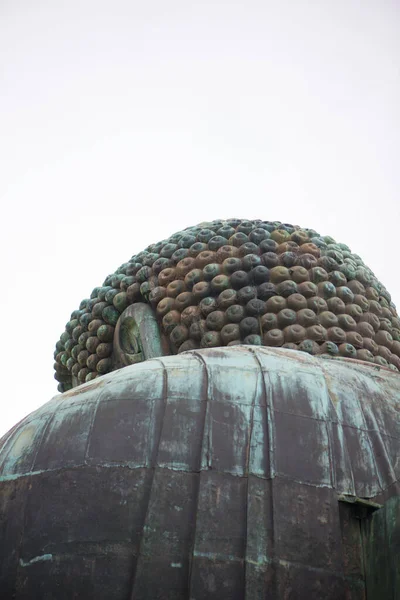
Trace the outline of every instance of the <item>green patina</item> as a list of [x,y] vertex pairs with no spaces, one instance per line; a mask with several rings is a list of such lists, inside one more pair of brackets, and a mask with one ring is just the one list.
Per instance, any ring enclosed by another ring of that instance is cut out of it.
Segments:
[[[166,354],[176,354],[188,350],[241,344],[283,347],[322,356],[356,358],[396,370],[400,370],[400,321],[389,293],[358,255],[351,252],[349,247],[313,230],[278,222],[255,220],[230,219],[209,222],[185,229],[158,243],[152,244],[122,265],[73,312],[56,346],[55,355],[55,374],[61,392],[127,364]],[[125,324],[118,339],[127,350],[126,361],[116,350],[115,330],[126,310],[138,304],[147,304],[155,318],[139,330]],[[139,348],[143,343],[144,335],[149,352],[132,352],[131,342]]]

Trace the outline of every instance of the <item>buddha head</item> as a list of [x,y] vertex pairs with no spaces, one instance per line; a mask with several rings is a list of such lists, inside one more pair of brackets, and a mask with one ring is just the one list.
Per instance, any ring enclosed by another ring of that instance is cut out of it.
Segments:
[[58,390],[62,392],[124,366],[159,356],[179,353],[193,349],[244,344],[281,347],[327,358],[357,359],[395,370],[400,370],[400,321],[390,295],[374,274],[349,247],[313,230],[282,223],[258,220],[227,219],[214,221],[185,229],[160,242],[152,244],[118,268],[74,310],[55,348],[55,377],[59,382]]

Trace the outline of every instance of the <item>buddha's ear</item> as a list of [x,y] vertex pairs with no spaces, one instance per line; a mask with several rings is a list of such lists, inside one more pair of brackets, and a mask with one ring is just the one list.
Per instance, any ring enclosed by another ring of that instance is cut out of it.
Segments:
[[113,347],[113,368],[116,369],[152,358],[170,354],[170,352],[167,341],[161,334],[159,324],[152,309],[148,304],[142,303],[136,303],[129,306],[121,315],[118,321],[115,329]]

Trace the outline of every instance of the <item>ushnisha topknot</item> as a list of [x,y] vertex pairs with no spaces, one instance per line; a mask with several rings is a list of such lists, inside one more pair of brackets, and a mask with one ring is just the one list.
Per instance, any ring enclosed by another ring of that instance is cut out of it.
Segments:
[[86,298],[72,314],[55,348],[55,378],[60,382],[58,388],[61,393],[73,387],[73,381],[83,384],[114,369],[113,346],[114,330],[120,316],[128,306],[139,302],[149,304],[155,313],[168,353],[175,354],[193,349],[242,344],[284,347],[316,355],[355,358],[400,371],[400,321],[389,293],[358,255],[352,253],[349,247],[313,230],[282,223],[258,220],[227,219],[214,221],[185,229],[160,242],[151,245],[122,265]]

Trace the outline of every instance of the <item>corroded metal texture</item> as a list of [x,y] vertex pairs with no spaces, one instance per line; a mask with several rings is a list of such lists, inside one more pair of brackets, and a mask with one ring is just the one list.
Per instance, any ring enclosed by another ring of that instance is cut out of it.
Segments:
[[366,580],[368,591],[368,600],[379,600],[383,599],[400,600],[400,495],[390,499],[382,510],[377,511],[372,518],[363,523],[365,531],[364,536],[367,540],[365,556],[366,562]]
[[369,498],[380,504],[399,493],[400,461],[400,374],[358,361],[325,360],[290,350],[240,346],[195,351],[155,359],[123,368],[54,398],[19,424],[0,443],[0,501],[1,561],[0,588],[4,599],[58,598],[211,600],[306,599],[365,599],[363,551],[359,522],[351,518],[344,503],[338,502],[338,496]]
[[[246,344],[295,349],[314,355],[335,355],[367,361],[400,370],[400,321],[389,293],[358,255],[351,252],[349,247],[315,231],[277,222],[254,220],[229,219],[204,223],[177,233],[168,239],[152,245],[122,265],[73,312],[56,346],[54,368],[61,392],[118,368],[121,364],[116,356],[114,330],[126,308],[139,303],[147,303],[154,313],[162,338],[160,342],[164,354],[174,354],[193,349]],[[135,360],[148,358],[142,353],[137,352]]]

